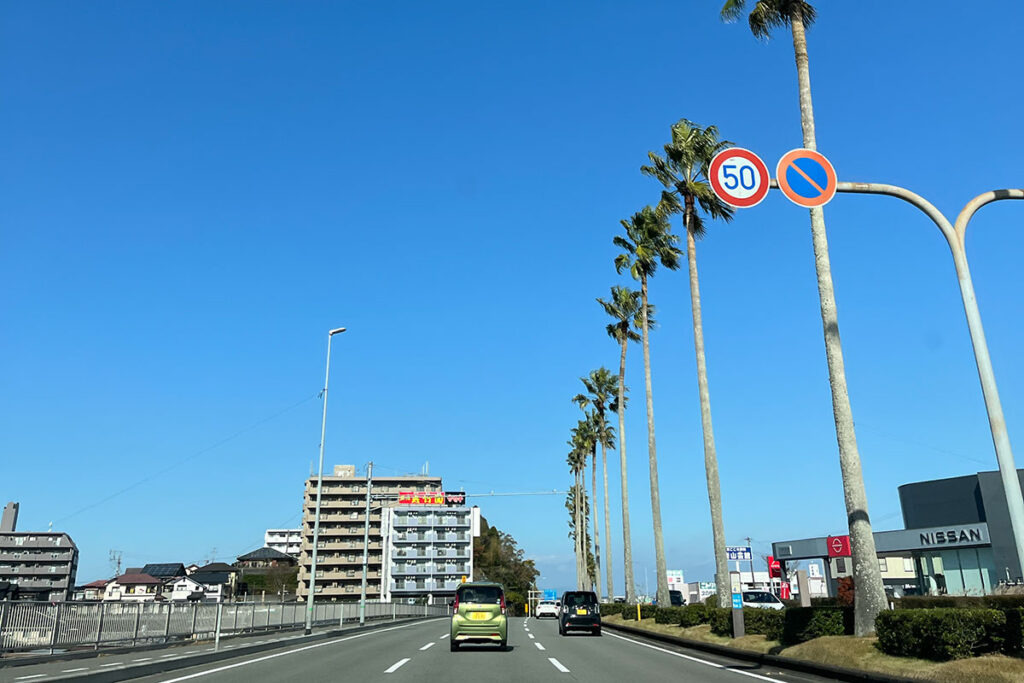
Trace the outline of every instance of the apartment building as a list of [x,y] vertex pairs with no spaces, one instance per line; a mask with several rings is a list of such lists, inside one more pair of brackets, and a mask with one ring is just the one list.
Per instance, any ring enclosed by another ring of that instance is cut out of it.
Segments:
[[[463,506],[401,504],[383,510],[382,531],[384,542],[383,600],[387,601],[446,602],[454,597],[455,590],[463,580],[473,580],[473,529],[479,529],[479,508],[468,508]],[[466,499],[460,494],[461,502]]]
[[56,601],[66,601],[75,585],[79,553],[76,545],[68,534],[57,532],[17,532],[16,527],[19,504],[7,503],[0,521],[0,583],[9,583],[8,596],[21,600]]
[[289,555],[297,559],[301,554],[302,534],[302,529],[266,529],[265,534],[264,546]]
[[[335,466],[333,476],[324,476],[323,481],[315,589],[316,598],[327,600],[359,600],[363,562],[363,541],[367,488],[367,478],[357,476],[353,465]],[[442,491],[441,478],[427,475],[408,475],[404,476],[373,477],[368,552],[367,599],[380,599],[383,574],[384,548],[381,526],[383,507],[397,503],[399,491]],[[311,476],[305,483],[301,545],[297,594],[301,598],[307,595],[311,567],[314,519],[316,502],[317,476]]]

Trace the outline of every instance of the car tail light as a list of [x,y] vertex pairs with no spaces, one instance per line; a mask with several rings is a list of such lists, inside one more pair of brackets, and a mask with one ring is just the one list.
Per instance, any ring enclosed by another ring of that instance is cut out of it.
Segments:
[[502,615],[506,614],[506,604],[504,595],[502,595],[500,599],[500,607]]
[[453,608],[454,612],[458,613],[459,607],[459,597],[457,593],[454,600]]

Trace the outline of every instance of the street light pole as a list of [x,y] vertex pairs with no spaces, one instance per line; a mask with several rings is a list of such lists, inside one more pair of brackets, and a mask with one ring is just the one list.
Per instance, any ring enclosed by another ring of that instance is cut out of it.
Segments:
[[[886,195],[902,199],[918,208],[933,220],[945,238],[951,251],[967,321],[987,412],[1004,494],[1008,507],[1019,571],[1024,575],[1024,500],[1009,440],[1007,428],[968,264],[965,247],[965,234],[968,223],[979,208],[991,202],[1007,199],[1024,199],[1024,189],[1005,189],[990,191],[979,195],[966,204],[953,224],[933,205],[921,196],[902,187],[879,183],[838,182],[837,192]],[[777,187],[777,182],[773,180],[770,186]]]
[[367,585],[369,527],[371,510],[372,474],[373,461],[367,464],[367,478],[366,499],[364,529],[364,545],[361,588],[359,614],[359,619],[360,625],[365,625],[365,608]]
[[323,469],[325,433],[326,423],[328,390],[330,367],[331,343],[333,335],[347,331],[343,326],[329,331],[328,336],[327,355],[324,388],[322,392],[323,402],[323,409],[321,435],[319,450],[319,462],[314,520],[310,575],[308,584],[307,607],[304,632],[307,636],[311,633],[313,620],[315,585],[318,546],[319,524],[321,508],[321,500]]

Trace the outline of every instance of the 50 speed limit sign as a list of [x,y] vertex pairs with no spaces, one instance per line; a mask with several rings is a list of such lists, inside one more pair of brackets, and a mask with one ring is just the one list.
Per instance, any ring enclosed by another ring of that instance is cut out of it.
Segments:
[[770,176],[766,165],[756,154],[744,148],[730,148],[719,153],[713,158],[709,168],[709,180],[715,194],[724,202],[736,208],[750,208],[761,202],[769,191]]

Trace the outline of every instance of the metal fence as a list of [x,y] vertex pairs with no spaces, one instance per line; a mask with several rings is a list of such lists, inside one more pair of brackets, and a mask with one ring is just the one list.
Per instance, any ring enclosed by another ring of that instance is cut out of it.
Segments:
[[[0,602],[0,652],[67,649],[87,647],[132,646],[193,639],[212,638],[248,632],[303,627],[305,622],[305,603],[240,603],[72,602],[56,603],[34,602]],[[449,610],[446,605],[417,605],[366,601],[365,620],[378,620],[417,616],[446,616]],[[357,623],[359,619],[359,603],[315,603],[313,623],[320,626]]]

